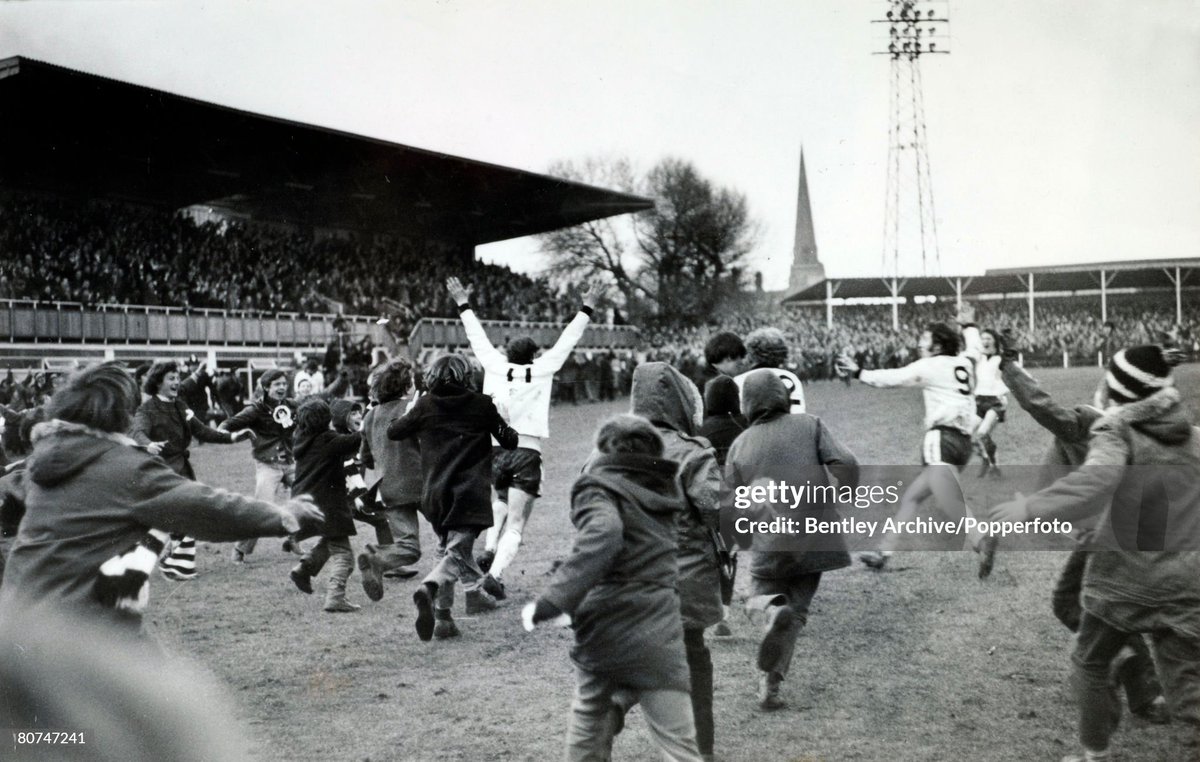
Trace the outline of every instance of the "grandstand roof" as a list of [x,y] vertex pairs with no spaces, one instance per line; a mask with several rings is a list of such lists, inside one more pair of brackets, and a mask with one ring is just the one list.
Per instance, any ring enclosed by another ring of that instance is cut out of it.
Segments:
[[[1100,289],[1100,276],[1104,273],[1107,289],[1136,288],[1174,288],[1174,268],[1180,268],[1182,279],[1189,285],[1200,285],[1200,279],[1189,280],[1200,267],[1200,258],[1174,259],[1136,260],[1079,264],[991,269],[980,275],[951,275],[935,277],[922,276],[898,279],[898,296],[934,295],[940,297],[956,296],[956,281],[961,279],[963,295],[972,295],[1028,292],[1028,275],[1033,274],[1035,291],[1046,292],[1094,290]],[[892,296],[890,278],[868,277],[864,278],[830,278],[810,286],[783,300],[789,302],[823,301],[826,297],[826,281],[833,285],[835,298],[886,298]]]
[[651,200],[537,174],[324,128],[246,112],[20,57],[0,60],[0,99],[6,114],[0,122],[0,186],[133,202],[176,209],[204,203],[262,219],[355,230],[382,230],[462,241],[475,245],[539,233],[599,218],[652,208]]

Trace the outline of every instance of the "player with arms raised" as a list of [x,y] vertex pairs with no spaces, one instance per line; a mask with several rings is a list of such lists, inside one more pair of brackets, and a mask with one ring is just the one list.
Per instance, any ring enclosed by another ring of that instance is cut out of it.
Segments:
[[[955,517],[963,515],[967,508],[957,474],[968,462],[973,451],[972,436],[978,422],[974,392],[976,378],[975,359],[980,353],[979,332],[973,321],[973,305],[964,305],[958,317],[962,335],[949,324],[941,322],[929,324],[919,340],[920,359],[898,369],[862,370],[851,357],[844,355],[838,359],[838,371],[875,387],[917,386],[923,390],[925,414],[922,453],[923,470],[901,497],[896,523],[911,521],[917,514],[921,502],[931,495],[944,515]],[[861,555],[860,560],[872,569],[883,570],[899,541],[897,533],[886,533],[879,550]],[[982,579],[990,574],[994,560],[995,539],[978,532],[972,534],[972,547],[981,554],[979,575]],[[959,352],[964,341],[967,351]]]
[[542,440],[548,436],[549,408],[554,374],[560,369],[584,334],[599,295],[595,289],[584,290],[580,311],[566,327],[553,347],[538,357],[539,347],[531,337],[523,337],[510,341],[504,353],[492,345],[482,325],[470,306],[470,291],[455,276],[447,280],[448,291],[460,309],[460,316],[473,352],[485,370],[483,392],[492,397],[500,408],[507,411],[511,425],[521,436],[516,450],[495,450],[493,460],[493,503],[494,525],[487,531],[484,554],[478,561],[488,575],[484,581],[485,590],[497,598],[505,598],[502,580],[503,572],[514,559],[520,546],[523,532],[540,489],[542,470]]

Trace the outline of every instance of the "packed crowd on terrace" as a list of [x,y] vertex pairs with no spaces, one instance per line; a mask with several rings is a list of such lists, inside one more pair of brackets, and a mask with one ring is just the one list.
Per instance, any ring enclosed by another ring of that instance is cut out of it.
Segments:
[[323,237],[259,224],[198,222],[183,214],[97,201],[83,202],[10,194],[0,196],[0,297],[103,304],[110,303],[283,312],[331,312],[339,302],[347,313],[388,314],[399,307],[401,323],[432,316],[454,317],[456,313],[441,284],[454,273],[473,286],[476,306],[483,318],[552,321],[569,318],[576,294],[555,295],[545,282],[503,268],[473,261],[465,264],[450,252],[430,250],[404,238]]
[[[198,222],[190,216],[109,202],[72,200],[10,193],[0,197],[0,298],[257,310],[275,312],[346,312],[384,316],[391,334],[402,341],[420,317],[455,317],[457,312],[442,286],[448,275],[457,274],[472,289],[475,308],[483,319],[558,322],[568,321],[580,296],[572,285],[554,291],[548,282],[474,260],[466,264],[452,252],[399,237],[324,237],[266,225],[236,222]],[[1028,330],[1028,305],[1023,298],[979,301],[980,324],[1008,334],[1035,364],[1060,364],[1065,353],[1072,364],[1094,362],[1107,344],[1163,343],[1200,353],[1200,300],[1191,292],[1183,299],[1183,321],[1177,324],[1172,293],[1110,294],[1106,328],[1098,295],[1044,297],[1036,302],[1036,329]],[[928,321],[953,319],[953,301],[901,305],[898,329],[893,329],[890,305],[836,306],[831,327],[821,306],[784,309],[766,299],[747,299],[744,306],[720,313],[720,326],[743,334],[768,324],[781,328],[791,341],[793,367],[803,379],[833,378],[835,357],[848,352],[865,368],[897,367],[917,358],[916,338]],[[699,376],[703,368],[702,346],[715,327],[681,326],[666,321],[641,324],[643,343],[640,358],[668,360],[689,375]]]
[[[1123,294],[1108,297],[1107,321],[1102,319],[1099,296],[1048,297],[1035,302],[1035,330],[1028,330],[1028,303],[1023,299],[978,301],[977,314],[980,325],[1005,334],[1033,365],[1059,365],[1065,352],[1071,365],[1094,364],[1106,347],[1156,343],[1180,348],[1193,358],[1200,354],[1200,302],[1195,298],[1183,298],[1183,322],[1177,324],[1173,294]],[[827,326],[823,307],[807,307],[739,314],[721,324],[743,335],[758,327],[773,325],[783,330],[792,345],[792,361],[799,376],[808,379],[833,379],[836,356],[848,352],[864,368],[898,367],[917,359],[917,339],[926,324],[935,321],[952,321],[956,310],[954,301],[900,305],[898,329],[893,329],[891,305],[858,305],[834,308],[832,326]],[[703,327],[660,327],[642,331],[650,359],[670,361],[686,373],[703,365],[702,346],[717,328]]]

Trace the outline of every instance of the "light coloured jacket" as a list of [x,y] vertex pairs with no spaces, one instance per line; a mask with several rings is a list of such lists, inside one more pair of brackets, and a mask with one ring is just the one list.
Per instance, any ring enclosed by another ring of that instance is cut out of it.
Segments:
[[1119,629],[1138,632],[1167,627],[1200,638],[1200,430],[1191,425],[1177,390],[1168,387],[1141,401],[1112,408],[1094,424],[1088,457],[1081,468],[1027,499],[1026,510],[1031,518],[1079,519],[1105,510],[1084,580],[1083,608]]
[[506,354],[492,345],[482,325],[470,307],[462,310],[460,316],[473,351],[485,371],[483,392],[494,399],[499,409],[507,411],[510,424],[521,436],[518,446],[541,451],[541,439],[549,436],[549,410],[554,375],[560,369],[582,337],[590,320],[591,308],[584,307],[567,326],[554,345],[530,364],[522,365],[509,363]]

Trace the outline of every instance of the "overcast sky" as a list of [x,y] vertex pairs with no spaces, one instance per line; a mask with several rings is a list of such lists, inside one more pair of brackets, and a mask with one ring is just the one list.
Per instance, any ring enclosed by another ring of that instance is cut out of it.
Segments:
[[[881,269],[888,100],[888,59],[871,55],[879,32],[869,22],[887,10],[883,0],[818,0],[741,3],[695,0],[376,2],[117,2],[31,0],[0,3],[0,56],[22,55],[225,105],[534,171],[544,171],[554,160],[599,155],[627,156],[643,169],[669,154],[690,160],[715,181],[743,191],[763,230],[752,261],[772,290],[784,287],[790,265],[799,154],[804,146],[819,252],[830,276],[872,275]],[[924,91],[943,273],[978,272],[990,267],[1200,255],[1200,1],[1100,0],[950,1],[952,53],[923,62]],[[536,242],[524,239],[481,248],[480,254],[525,270],[537,267]]]

